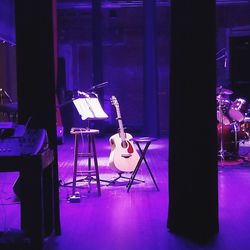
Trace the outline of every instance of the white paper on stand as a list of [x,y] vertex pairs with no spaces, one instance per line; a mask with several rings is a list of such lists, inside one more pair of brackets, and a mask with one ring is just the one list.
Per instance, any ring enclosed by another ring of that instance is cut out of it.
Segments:
[[82,98],[74,99],[73,102],[77,110],[80,115],[82,120],[91,119],[104,119],[108,118],[108,116],[104,111],[98,99],[99,98],[95,98],[85,97],[87,98]]

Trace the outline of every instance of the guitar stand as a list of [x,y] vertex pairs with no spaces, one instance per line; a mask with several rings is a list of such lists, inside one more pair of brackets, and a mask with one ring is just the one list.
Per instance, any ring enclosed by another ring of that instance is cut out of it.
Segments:
[[[114,184],[118,181],[116,180],[122,179],[129,180],[132,178],[130,177],[122,176],[123,173],[118,173],[118,177],[117,177],[112,180],[110,180],[108,186],[112,184]],[[142,183],[146,182],[144,180],[134,179],[135,181],[140,182],[144,182]],[[129,183],[129,181],[126,185],[127,188]]]
[[[88,182],[89,186],[90,186],[91,181],[95,181],[96,183],[97,179],[92,176],[91,175],[91,174],[88,175],[84,175],[83,174],[84,178],[78,179],[77,178],[76,183],[81,182]],[[72,188],[73,181],[71,181],[64,183],[61,179],[59,182],[60,186],[65,187],[70,187]],[[102,179],[99,178],[100,183],[101,182],[105,182],[109,183],[113,181],[111,181]],[[79,174],[78,176],[80,176]]]

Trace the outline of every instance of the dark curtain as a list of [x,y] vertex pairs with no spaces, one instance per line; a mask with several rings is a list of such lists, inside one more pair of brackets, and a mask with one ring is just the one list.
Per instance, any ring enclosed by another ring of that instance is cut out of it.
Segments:
[[168,227],[171,231],[200,239],[206,239],[218,232],[218,211],[217,168],[216,91],[216,83],[215,56],[216,52],[215,21],[215,1],[205,0],[199,2],[191,0],[174,0],[171,4],[171,51],[170,74],[170,125],[169,148],[169,198]]

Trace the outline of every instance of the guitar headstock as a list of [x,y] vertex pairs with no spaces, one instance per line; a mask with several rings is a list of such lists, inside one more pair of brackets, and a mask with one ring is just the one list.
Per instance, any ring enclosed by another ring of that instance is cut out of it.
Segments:
[[111,96],[110,101],[111,99],[111,104],[115,106],[115,107],[119,107],[119,104],[117,98],[115,96]]
[[125,134],[122,122],[121,115],[120,111],[119,104],[116,97],[115,96],[111,96],[110,101],[111,99],[111,104],[115,107],[117,115],[117,118],[116,119],[118,120],[119,128],[120,131],[119,132],[120,136],[124,142],[125,138]]

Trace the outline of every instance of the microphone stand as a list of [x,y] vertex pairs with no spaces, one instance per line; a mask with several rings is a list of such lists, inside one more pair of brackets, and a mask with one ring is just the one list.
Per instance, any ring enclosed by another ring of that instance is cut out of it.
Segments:
[[0,101],[2,105],[3,103],[3,96],[5,95],[8,99],[10,103],[13,103],[13,101],[8,93],[2,88],[0,88]]
[[223,118],[224,120],[223,113],[221,103],[221,99],[219,99],[219,112],[221,116],[221,123],[220,132],[221,130],[220,146],[219,156],[221,160],[221,165],[223,168],[224,164],[225,157],[224,152],[224,140],[223,136],[224,130],[224,122]]

